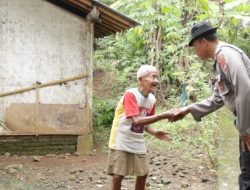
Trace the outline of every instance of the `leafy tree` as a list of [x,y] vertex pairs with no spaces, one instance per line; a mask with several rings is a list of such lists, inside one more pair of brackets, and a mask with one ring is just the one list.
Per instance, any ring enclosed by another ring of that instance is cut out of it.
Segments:
[[[102,67],[108,69],[116,75],[116,80],[112,82],[114,89],[114,97],[119,96],[128,86],[135,85],[135,72],[141,64],[150,64],[154,65],[159,69],[161,76],[161,84],[157,96],[160,103],[168,108],[177,107],[181,106],[180,102],[181,96],[181,86],[185,83],[188,95],[193,98],[190,101],[198,100],[208,96],[211,92],[210,78],[213,72],[213,62],[202,63],[195,54],[192,48],[187,47],[189,39],[189,32],[194,23],[204,20],[208,20],[219,28],[218,32],[222,40],[236,45],[242,48],[250,57],[250,48],[249,44],[250,38],[250,4],[249,0],[215,0],[211,1],[205,0],[127,0],[105,0],[110,6],[122,12],[139,21],[141,25],[123,33],[103,38],[96,41],[95,61],[96,67]],[[198,139],[208,148],[208,151],[215,155],[214,146],[214,136],[218,128],[216,122],[216,115],[211,115],[197,128],[201,129],[202,136]],[[110,120],[114,107],[108,102],[95,99],[96,107],[94,111],[95,125],[104,127],[111,126]]]
[[[162,102],[172,97],[180,94],[180,87],[183,82],[188,83],[188,88],[198,92],[202,89],[209,89],[209,71],[212,72],[211,68],[211,64],[204,64],[208,66],[201,66],[200,61],[197,57],[187,45],[189,37],[189,32],[194,23],[206,19],[222,29],[219,30],[223,40],[238,45],[249,53],[249,47],[247,43],[249,40],[249,27],[241,21],[240,16],[249,16],[249,4],[240,3],[235,4],[236,1],[226,1],[226,6],[221,0],[217,1],[199,0],[192,1],[186,0],[134,0],[129,2],[122,0],[117,0],[110,6],[130,16],[139,21],[141,25],[124,33],[102,39],[97,42],[98,46],[96,53],[96,61],[97,65],[104,64],[112,65],[118,73],[120,82],[119,86],[124,88],[136,78],[132,75],[140,65],[148,63],[154,65],[160,70],[161,76],[161,87],[160,91]],[[200,96],[207,96],[207,93],[200,93]],[[127,81],[127,78],[132,79]],[[204,91],[209,93],[209,90]]]

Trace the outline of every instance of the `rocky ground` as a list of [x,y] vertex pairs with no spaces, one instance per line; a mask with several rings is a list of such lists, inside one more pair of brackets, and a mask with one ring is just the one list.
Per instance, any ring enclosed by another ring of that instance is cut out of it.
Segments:
[[[71,154],[55,155],[52,154],[41,157],[35,156],[21,156],[11,155],[8,153],[0,157],[0,190],[68,190],[96,190],[101,189],[106,190],[110,190],[111,177],[106,175],[105,170],[105,166],[107,155],[108,154],[101,149],[97,149],[91,156],[69,155]],[[199,190],[211,190],[216,189],[216,182],[215,171],[207,168],[205,163],[202,161],[204,156],[200,149],[190,146],[189,147],[189,151],[171,148],[166,149],[149,147],[149,160],[151,171],[147,181],[147,189],[152,190],[169,190],[167,189],[176,190],[182,189]],[[126,177],[123,183],[123,190],[132,190],[134,186],[135,178],[133,177]],[[191,156],[188,159],[187,155]]]

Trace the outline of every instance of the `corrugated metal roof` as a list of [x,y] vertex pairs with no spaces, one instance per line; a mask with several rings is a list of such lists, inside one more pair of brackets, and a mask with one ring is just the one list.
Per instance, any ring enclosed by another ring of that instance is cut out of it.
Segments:
[[95,37],[102,37],[114,34],[117,32],[121,32],[133,27],[134,27],[140,24],[136,21],[119,12],[100,2],[96,0],[48,0],[48,1],[53,3],[66,9],[82,17],[87,19],[87,15],[95,8],[99,11],[100,22],[95,22]]

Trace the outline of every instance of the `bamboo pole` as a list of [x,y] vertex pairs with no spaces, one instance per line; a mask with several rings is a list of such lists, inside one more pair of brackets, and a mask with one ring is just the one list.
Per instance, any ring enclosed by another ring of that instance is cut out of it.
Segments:
[[[39,88],[41,88],[55,85],[67,82],[78,80],[85,78],[89,77],[88,76],[88,74],[82,74],[82,75],[71,77],[65,79],[57,80],[49,82],[42,84],[39,85]],[[21,93],[28,91],[35,90],[37,88],[36,85],[33,85],[33,86],[22,88],[15,90],[7,92],[1,93],[0,92],[0,97],[8,96]]]
[[39,132],[39,112],[40,114],[39,110],[40,96],[39,92],[41,90],[39,89],[41,84],[39,84],[41,83],[37,81],[35,85],[36,87],[36,136],[38,136]]

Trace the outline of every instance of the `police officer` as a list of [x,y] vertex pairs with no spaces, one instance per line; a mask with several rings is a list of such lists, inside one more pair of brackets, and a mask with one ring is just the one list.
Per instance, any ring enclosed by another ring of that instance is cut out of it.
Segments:
[[175,121],[183,118],[186,114],[191,113],[193,117],[196,121],[200,121],[202,117],[206,116],[210,113],[215,111],[225,105],[227,106],[229,110],[233,112],[236,117],[235,124],[239,132],[240,138],[240,165],[241,173],[239,176],[239,182],[240,190],[250,190],[250,60],[243,51],[235,46],[220,41],[217,36],[217,28],[211,26],[209,22],[205,21],[197,24],[191,29],[191,38],[188,46],[193,46],[198,56],[202,59],[214,59],[215,63],[214,67],[215,71],[215,88],[211,97],[198,103],[195,103],[185,107],[178,109],[173,113],[175,117],[172,121]]

